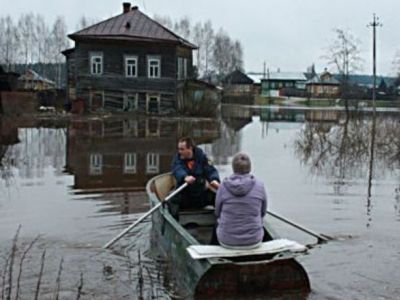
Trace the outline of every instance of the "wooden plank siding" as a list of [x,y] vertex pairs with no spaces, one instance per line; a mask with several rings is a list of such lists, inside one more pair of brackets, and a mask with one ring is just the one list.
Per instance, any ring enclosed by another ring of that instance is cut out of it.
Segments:
[[[193,78],[193,67],[192,50],[171,44],[151,43],[98,41],[94,42],[84,41],[77,42],[73,53],[67,55],[68,81],[68,88],[70,100],[81,97],[89,107],[92,92],[103,92],[104,98],[104,110],[123,110],[123,100],[125,94],[138,94],[137,111],[146,112],[146,102],[148,94],[159,95],[160,99],[159,112],[169,112],[177,110],[176,97],[178,80],[177,75],[177,61],[179,56],[187,59],[187,78]],[[148,78],[148,56],[160,57],[161,63],[161,71],[160,78]],[[101,75],[92,75],[90,68],[90,57],[92,53],[102,54],[103,60],[103,71]],[[136,56],[138,60],[137,77],[125,77],[125,56]]]

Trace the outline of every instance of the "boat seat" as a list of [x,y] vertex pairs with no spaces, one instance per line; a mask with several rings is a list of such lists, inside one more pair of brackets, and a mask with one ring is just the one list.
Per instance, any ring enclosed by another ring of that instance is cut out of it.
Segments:
[[272,254],[286,251],[295,252],[305,252],[307,249],[307,247],[297,242],[286,239],[278,239],[270,241],[264,242],[260,246],[256,248],[243,250],[231,249],[225,248],[221,246],[207,245],[191,245],[186,249],[190,255],[193,259],[216,258],[234,257],[256,255]]

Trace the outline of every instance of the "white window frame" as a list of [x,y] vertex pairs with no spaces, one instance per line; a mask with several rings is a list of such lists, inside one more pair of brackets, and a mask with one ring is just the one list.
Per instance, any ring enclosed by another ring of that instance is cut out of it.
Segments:
[[[148,78],[161,78],[161,58],[158,56],[149,56],[147,57],[148,71]],[[156,63],[155,65],[152,63]]]
[[151,98],[157,98],[157,105],[158,103],[157,113],[161,112],[160,111],[160,94],[147,94],[146,97],[146,112],[149,113],[150,113],[149,110],[149,106]]
[[125,109],[127,106],[129,99],[129,98],[133,99],[134,105],[133,109],[129,111],[133,111],[138,109],[138,93],[124,93],[123,96],[123,109],[125,112]]
[[124,174],[136,174],[137,172],[137,154],[135,153],[125,153],[124,156],[124,168],[123,170]]
[[146,160],[146,174],[158,174],[159,172],[159,161],[160,163],[159,154],[157,153],[147,153]]
[[89,157],[90,162],[89,167],[89,174],[95,176],[102,175],[103,171],[103,155],[99,153],[91,153]]
[[[125,73],[125,77],[130,78],[136,78],[138,75],[138,57],[133,55],[126,55],[124,58]],[[129,61],[134,61],[134,63],[129,63]],[[134,65],[134,72],[131,71],[133,71],[132,68]]]
[[[90,54],[90,74],[92,75],[99,76],[103,74],[103,67],[104,63],[103,58],[103,53],[97,52],[93,52],[91,53]],[[100,62],[96,62],[95,60],[100,58]]]

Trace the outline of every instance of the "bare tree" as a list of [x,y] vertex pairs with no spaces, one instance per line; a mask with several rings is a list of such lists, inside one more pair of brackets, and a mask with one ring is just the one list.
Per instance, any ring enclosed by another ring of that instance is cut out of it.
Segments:
[[243,69],[243,52],[242,47],[239,41],[233,42],[227,34],[221,28],[215,37],[214,44],[212,62],[215,69],[217,73],[220,77],[224,76],[236,69]]
[[212,49],[214,48],[215,36],[211,21],[209,20],[204,24],[203,31],[203,39],[202,44],[204,51],[204,75],[208,75],[209,73],[210,59],[212,56]]
[[17,28],[14,24],[10,16],[6,16],[5,18],[0,18],[0,63],[4,65],[7,71],[11,71],[11,67],[17,62],[17,51],[19,47],[19,34]]
[[361,70],[363,61],[360,55],[360,51],[359,47],[360,43],[358,39],[354,37],[352,33],[348,30],[336,28],[334,30],[335,37],[331,45],[327,49],[327,53],[322,57],[327,60],[328,64],[333,66],[340,75],[341,87],[342,98],[346,101],[346,108],[347,106],[347,101],[349,90],[349,75],[356,72]]
[[33,46],[36,40],[35,29],[34,25],[35,19],[34,15],[31,13],[21,15],[18,21],[18,27],[20,39],[20,49],[21,61],[25,66],[25,71],[27,68],[27,66],[33,62]]
[[61,65],[64,61],[64,57],[61,52],[67,48],[69,44],[67,37],[67,27],[64,18],[60,16],[58,16],[55,21],[52,31],[52,54],[53,60],[57,65],[57,74],[56,78],[57,86],[60,87],[61,83]]
[[76,27],[76,30],[81,30],[90,26],[94,24],[98,23],[98,20],[97,20],[93,18],[87,18],[86,16],[82,16],[79,20],[79,21]]
[[175,23],[174,27],[174,31],[179,35],[188,40],[190,39],[191,35],[191,23],[189,17],[185,16],[186,17],[183,17]]
[[170,30],[173,30],[174,25],[173,22],[169,16],[154,15],[153,18],[154,20]]
[[202,43],[204,34],[202,23],[198,22],[194,25],[193,30],[193,41],[198,47],[198,48],[196,52],[196,60],[197,70],[199,74],[203,72],[203,64],[202,59],[203,55],[202,55],[204,51]]

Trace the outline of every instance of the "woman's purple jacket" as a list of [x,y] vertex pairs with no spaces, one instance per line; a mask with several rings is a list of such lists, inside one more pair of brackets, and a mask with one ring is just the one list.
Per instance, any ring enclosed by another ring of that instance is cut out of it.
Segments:
[[250,174],[234,174],[224,180],[217,192],[216,199],[215,213],[217,217],[217,235],[218,241],[226,245],[237,246],[251,245],[260,242],[263,238],[263,218],[266,214],[267,202],[267,198],[265,188],[263,183]]

